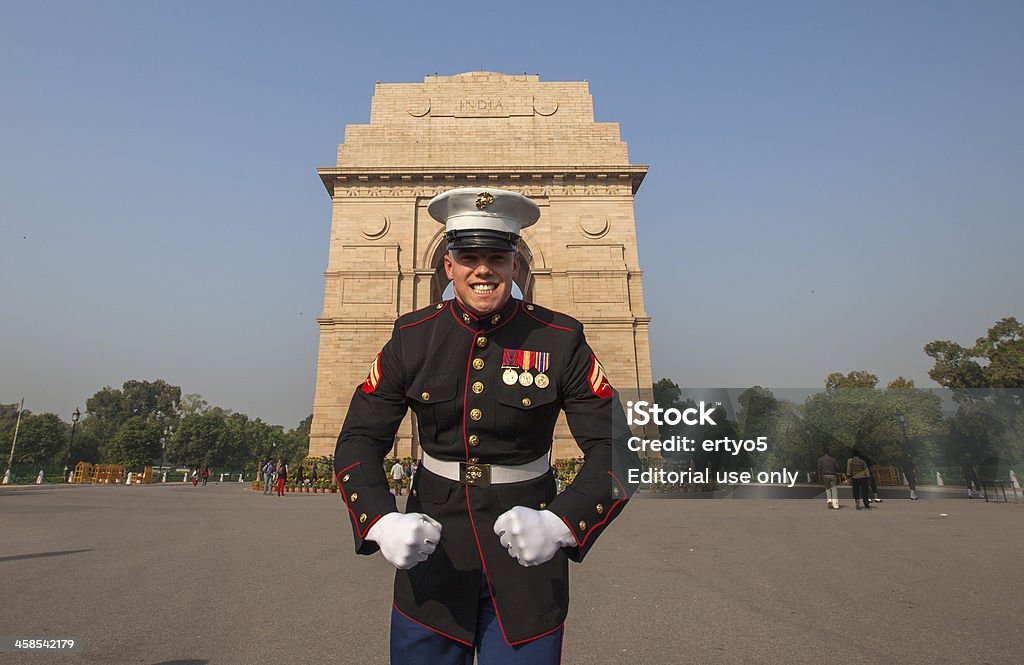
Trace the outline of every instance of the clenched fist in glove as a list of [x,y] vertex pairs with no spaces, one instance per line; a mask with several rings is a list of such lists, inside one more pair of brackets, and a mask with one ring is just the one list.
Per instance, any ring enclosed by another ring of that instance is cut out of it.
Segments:
[[538,511],[526,507],[518,506],[502,514],[496,521],[493,530],[499,537],[501,544],[508,549],[509,555],[516,559],[522,566],[535,566],[549,561],[561,547],[575,545],[575,540],[569,528],[555,514],[548,510]]
[[408,569],[425,560],[435,549],[440,539],[442,525],[428,516],[418,513],[407,514],[392,512],[381,517],[366,534],[366,539],[377,543],[385,559],[399,569]]

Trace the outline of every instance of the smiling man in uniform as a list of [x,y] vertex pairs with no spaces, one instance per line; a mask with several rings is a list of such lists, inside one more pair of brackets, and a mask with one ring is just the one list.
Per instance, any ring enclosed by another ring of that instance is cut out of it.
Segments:
[[[607,525],[621,512],[633,489],[626,484],[627,469],[638,464],[626,447],[629,431],[617,396],[575,319],[510,296],[520,266],[517,248],[521,230],[539,220],[539,206],[520,194],[485,187],[447,191],[431,200],[427,211],[446,228],[445,271],[454,284],[455,298],[399,317],[389,341],[373,361],[366,381],[356,389],[335,453],[335,469],[360,554],[380,553],[397,568],[391,630],[391,664],[471,664],[476,651],[481,663],[546,665],[560,662],[563,625],[568,609],[568,560],[581,561]],[[381,466],[408,407],[416,413],[423,455],[404,514],[398,511]],[[571,485],[558,496],[549,458],[555,422],[561,410],[586,460]]]

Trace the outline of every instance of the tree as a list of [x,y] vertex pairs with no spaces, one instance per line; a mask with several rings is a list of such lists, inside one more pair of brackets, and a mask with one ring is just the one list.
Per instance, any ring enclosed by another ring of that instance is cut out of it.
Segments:
[[103,445],[114,435],[128,417],[125,403],[121,391],[106,385],[86,401],[86,416],[83,420],[82,427],[94,433]]
[[910,455],[917,463],[935,462],[938,443],[948,434],[948,427],[944,420],[941,397],[933,392],[916,388],[914,381],[899,376],[887,385],[884,394],[885,410],[893,416],[880,424],[878,436],[890,442],[898,442],[901,453]]
[[176,423],[180,416],[181,388],[173,386],[161,379],[153,381],[130,380],[125,382],[120,390],[107,386],[96,393],[86,401],[86,416],[81,425],[82,429],[94,435],[98,441],[104,460],[113,463],[118,463],[124,452],[121,448],[109,449],[117,432],[132,418],[143,418],[152,424],[158,424],[161,430]]
[[297,427],[284,434],[283,441],[285,452],[279,456],[292,461],[293,463],[303,460],[308,456],[309,444],[309,436],[312,418],[312,414],[299,423]]
[[196,414],[184,417],[176,427],[166,447],[167,459],[173,463],[188,466],[214,466],[214,460],[222,459],[226,456],[225,449],[229,441],[229,434],[224,413],[219,410],[212,410],[202,414]]
[[68,426],[55,414],[49,413],[23,415],[18,434],[17,444],[14,457],[15,462],[43,465],[54,462],[59,458],[62,462],[67,449],[68,439]]
[[879,435],[879,428],[885,423],[893,421],[895,415],[891,408],[887,408],[881,390],[877,388],[878,376],[866,371],[855,371],[847,374],[831,373],[826,377],[825,391],[809,397],[804,404],[805,428],[809,431],[814,445],[810,456],[827,447],[837,457],[844,456],[849,448],[853,448],[880,461],[885,460],[894,461],[900,457],[899,442],[889,441]]
[[78,462],[83,461],[91,463],[99,463],[101,459],[100,441],[96,434],[86,429],[79,425],[74,436],[70,459],[70,466],[74,467]]
[[205,401],[199,393],[187,393],[181,397],[180,404],[180,410],[182,415],[192,415],[205,413],[210,407],[206,400]]
[[828,375],[825,382],[826,391],[831,392],[844,389],[870,389],[875,388],[878,382],[878,376],[869,372],[863,371],[852,371],[845,375],[839,372],[835,372]]
[[1012,316],[996,322],[983,337],[978,338],[972,347],[966,348],[952,341],[936,340],[924,346],[925,353],[935,361],[928,375],[942,385],[953,390],[958,407],[957,414],[950,421],[950,438],[943,447],[947,459],[959,459],[965,455],[974,463],[981,462],[983,457],[1000,457],[1015,464],[1024,462],[1024,420],[1021,413],[1024,402],[1024,327]]
[[161,448],[161,438],[163,430],[159,423],[144,416],[136,416],[127,420],[110,440],[106,450],[107,458],[109,462],[131,467],[148,465],[152,463],[153,459],[160,456]]
[[1012,316],[999,321],[990,328],[986,336],[977,339],[973,347],[965,348],[954,342],[937,340],[925,345],[924,352],[936,362],[928,374],[932,379],[946,387],[959,390],[964,389],[1001,388],[1019,389],[1024,388],[1024,327]]
[[738,438],[755,440],[759,437],[766,437],[769,449],[762,453],[753,453],[749,455],[751,465],[763,469],[775,466],[771,463],[775,457],[772,453],[772,448],[780,446],[782,442],[782,410],[779,402],[771,390],[758,386],[754,386],[743,391],[738,398],[739,408],[736,419],[736,423]]
[[122,392],[124,403],[124,409],[129,417],[142,417],[157,421],[163,425],[177,420],[179,416],[179,406],[181,399],[181,387],[173,386],[161,379],[153,381],[145,381],[129,380],[122,385]]

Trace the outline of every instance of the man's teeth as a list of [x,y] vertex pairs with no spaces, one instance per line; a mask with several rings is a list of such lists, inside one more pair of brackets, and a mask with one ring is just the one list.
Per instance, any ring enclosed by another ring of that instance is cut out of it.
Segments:
[[491,292],[495,290],[495,285],[491,284],[477,284],[472,287],[475,292]]

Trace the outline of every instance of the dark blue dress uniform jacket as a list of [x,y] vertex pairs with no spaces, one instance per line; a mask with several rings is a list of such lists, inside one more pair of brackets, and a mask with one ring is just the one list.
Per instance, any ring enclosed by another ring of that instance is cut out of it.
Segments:
[[[395,608],[410,618],[459,642],[474,643],[481,583],[489,585],[502,633],[509,644],[522,643],[559,629],[568,609],[568,560],[581,561],[607,525],[617,516],[630,496],[626,469],[638,463],[625,444],[630,435],[618,398],[584,336],[582,325],[573,318],[512,298],[498,313],[477,319],[456,301],[439,303],[398,318],[390,340],[372,363],[367,379],[355,392],[335,453],[335,472],[351,520],[357,553],[372,554],[379,546],[363,537],[381,516],[397,509],[381,464],[409,407],[416,413],[422,449],[439,460],[511,465],[523,464],[549,453],[558,412],[562,410],[586,461],[573,482],[559,496],[551,473],[529,481],[483,487],[464,484],[435,475],[420,465],[406,510],[426,514],[443,524],[441,539],[433,555],[409,570],[396,572]],[[576,547],[561,549],[550,562],[525,568],[507,554],[492,529],[498,515],[516,506],[550,510],[564,521],[576,539]],[[548,352],[548,386],[507,384],[502,380],[503,350]]]

